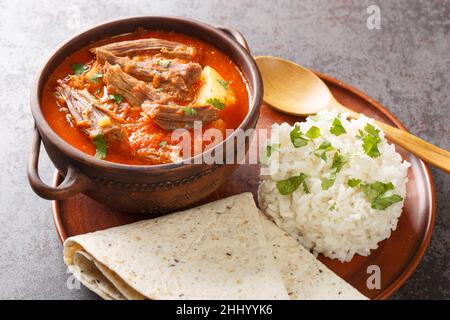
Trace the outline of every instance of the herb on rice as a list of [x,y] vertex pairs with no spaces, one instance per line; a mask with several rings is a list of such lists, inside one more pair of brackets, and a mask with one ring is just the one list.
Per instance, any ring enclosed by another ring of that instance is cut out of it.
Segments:
[[346,133],[346,131],[341,122],[340,118],[338,117],[336,117],[333,121],[330,129],[330,133],[331,133],[334,135],[338,136],[342,134]]
[[327,152],[334,150],[334,148],[329,141],[323,141],[315,150],[315,155],[325,161],[327,161]]
[[360,184],[361,182],[361,180],[359,179],[353,178],[348,180],[347,185],[352,188],[354,188]]
[[328,190],[334,183],[336,178],[335,174],[331,174],[329,178],[322,178],[321,180],[321,184],[322,190]]
[[281,146],[282,145],[278,143],[274,143],[270,145],[267,145],[266,147],[265,154],[264,152],[261,156],[260,161],[262,164],[266,164],[272,155],[274,151],[279,151],[279,149]]
[[331,169],[336,173],[340,172],[342,168],[348,161],[348,156],[344,155],[342,155],[338,152],[336,152],[333,158]]
[[331,171],[329,177],[327,178],[322,178],[321,180],[321,184],[322,190],[327,190],[332,186],[334,185],[336,178],[337,173],[339,173],[343,167],[348,161],[348,157],[349,156],[340,154],[338,150],[334,155],[331,167]]
[[320,135],[320,129],[318,128],[319,127],[313,126],[306,132],[306,136],[312,140],[318,138]]
[[328,210],[331,211],[335,211],[336,209],[336,202],[334,202],[329,208]]
[[[287,179],[283,180],[281,180],[276,183],[278,191],[283,195],[288,195],[292,193],[297,190],[307,177],[304,173],[301,173],[297,176],[293,176]],[[302,186],[305,188],[305,185]]]
[[290,133],[290,138],[292,143],[295,148],[298,148],[306,146],[308,144],[309,140],[307,137],[305,137],[301,130],[299,125],[297,124],[296,123],[294,128]]
[[359,130],[359,135],[356,137],[363,141],[362,148],[363,146],[364,151],[369,157],[374,158],[375,158],[381,155],[381,153],[378,148],[378,143],[382,141],[381,140],[380,135],[379,137],[380,130],[376,129],[372,124],[367,123],[363,130]]
[[305,194],[309,194],[311,193],[306,183],[306,181],[305,179],[302,183],[303,187],[303,190]]
[[370,183],[362,184],[361,187],[363,192],[366,196],[371,204],[371,208],[379,210],[384,210],[393,204],[401,201],[404,199],[400,195],[394,194],[389,194],[389,191],[394,190],[394,186],[391,182],[385,183],[378,181],[374,183]]

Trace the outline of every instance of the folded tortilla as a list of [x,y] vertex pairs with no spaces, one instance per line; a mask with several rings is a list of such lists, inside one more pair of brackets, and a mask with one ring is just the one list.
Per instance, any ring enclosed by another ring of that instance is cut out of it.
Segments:
[[181,299],[364,299],[365,297],[327,268],[292,238],[259,212],[250,193],[244,193],[191,209],[154,219],[69,238],[64,242],[64,261],[77,279],[104,299]]
[[261,214],[260,219],[266,238],[271,246],[275,261],[278,267],[289,295],[290,299],[313,300],[353,300],[368,299],[353,287],[338,276],[324,265],[287,233],[278,227],[277,225]]
[[251,192],[224,199],[196,208],[154,219],[74,237],[67,239],[64,245],[64,260],[74,274],[82,283],[105,299],[242,299],[288,299],[287,292],[278,269],[274,262],[259,222],[259,213],[256,207]]

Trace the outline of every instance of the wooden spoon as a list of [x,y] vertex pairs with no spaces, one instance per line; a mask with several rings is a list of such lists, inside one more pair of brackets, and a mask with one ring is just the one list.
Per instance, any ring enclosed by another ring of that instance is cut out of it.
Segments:
[[[336,109],[340,112],[348,112],[352,118],[358,118],[360,114],[348,109],[337,101],[323,81],[311,71],[301,66],[289,61],[274,57],[268,56],[260,56],[255,58],[263,79],[264,87],[264,100],[274,108],[281,112],[298,116],[306,116],[314,114],[324,109]],[[407,132],[378,121],[374,121],[382,129],[389,140],[407,150],[418,157],[450,174],[450,152],[435,146]]]

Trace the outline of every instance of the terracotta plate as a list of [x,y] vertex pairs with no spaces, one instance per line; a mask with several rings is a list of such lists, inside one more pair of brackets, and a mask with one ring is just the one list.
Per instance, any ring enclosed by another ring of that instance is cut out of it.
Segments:
[[[430,240],[435,218],[435,199],[434,186],[429,169],[424,163],[402,149],[398,147],[398,152],[413,165],[409,171],[406,200],[404,209],[396,230],[390,238],[380,243],[379,248],[367,257],[355,256],[351,262],[343,263],[320,256],[319,259],[340,276],[371,299],[386,299],[407,280],[417,266],[425,252]],[[140,216],[127,215],[113,210],[98,203],[84,195],[78,195],[65,201],[53,201],[53,216],[60,239],[64,241],[67,237],[130,223],[146,217]],[[338,100],[349,108],[403,129],[406,129],[392,114],[371,98],[351,87],[337,80],[325,75],[319,74],[329,87]],[[242,165],[219,190],[202,202],[207,202],[250,190],[256,198],[256,192],[259,180],[259,165]],[[269,128],[272,123],[286,121],[291,123],[302,119],[284,115],[277,112],[265,104],[262,108],[258,128]],[[381,271],[381,289],[368,289],[366,283],[369,276],[367,268],[372,265],[379,266]],[[59,184],[59,178],[56,174],[54,183]]]

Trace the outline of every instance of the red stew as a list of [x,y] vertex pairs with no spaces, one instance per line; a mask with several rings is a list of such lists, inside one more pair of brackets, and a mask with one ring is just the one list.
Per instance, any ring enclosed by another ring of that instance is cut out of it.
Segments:
[[[134,33],[108,39],[91,45],[76,52],[67,58],[54,72],[45,86],[41,103],[44,116],[54,131],[69,144],[86,153],[113,162],[137,165],[166,163],[174,160],[170,157],[171,147],[177,143],[171,140],[172,131],[177,128],[188,128],[192,134],[192,121],[202,121],[204,129],[214,127],[223,131],[227,129],[236,129],[247,115],[249,104],[249,94],[246,79],[231,59],[213,46],[198,39],[174,32],[138,30]],[[209,81],[218,82],[230,95],[230,99],[222,101],[214,96],[203,98],[203,103],[197,103],[199,92],[205,85],[205,71],[206,66],[215,70],[217,74],[211,71]]]

